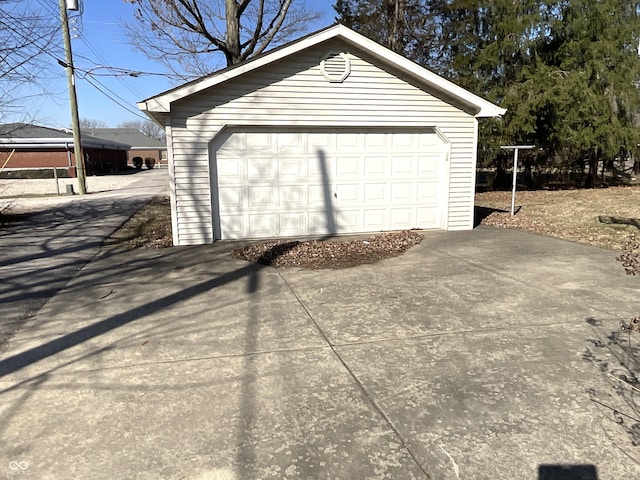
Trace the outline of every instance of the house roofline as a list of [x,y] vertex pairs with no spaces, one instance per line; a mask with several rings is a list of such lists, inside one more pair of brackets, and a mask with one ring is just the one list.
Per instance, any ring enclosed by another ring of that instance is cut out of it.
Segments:
[[341,24],[337,24],[325,28],[241,63],[224,69],[170,90],[164,92],[137,103],[137,107],[157,122],[165,118],[162,114],[170,112],[171,103],[220,84],[334,38],[341,38],[356,47],[363,49],[378,59],[391,65],[415,79],[444,94],[452,97],[475,110],[474,117],[499,117],[505,114],[506,110],[472,93],[450,81]]
[[[23,138],[15,137],[13,138],[0,138],[0,148],[64,148],[69,149],[69,145],[73,150],[73,139],[56,137],[52,138]],[[82,148],[101,148],[115,150],[129,150],[131,146],[123,143],[107,141],[99,139],[88,139],[82,138]]]

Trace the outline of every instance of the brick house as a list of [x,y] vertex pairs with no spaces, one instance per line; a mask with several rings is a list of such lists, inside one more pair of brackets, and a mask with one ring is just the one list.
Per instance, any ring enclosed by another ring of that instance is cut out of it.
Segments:
[[133,165],[132,161],[134,157],[147,158],[154,158],[156,166],[167,164],[167,150],[166,143],[155,138],[149,136],[134,128],[88,128],[81,130],[86,134],[103,139],[126,144],[131,146],[128,152],[128,164]]
[[[69,129],[57,129],[30,124],[20,123],[0,125],[0,168],[4,170],[11,169],[48,169],[53,168],[66,169],[71,177],[76,177],[76,162],[73,135]],[[85,161],[86,175],[93,175],[127,170],[127,154],[130,148],[129,144],[98,138],[88,135],[82,135],[82,144]]]

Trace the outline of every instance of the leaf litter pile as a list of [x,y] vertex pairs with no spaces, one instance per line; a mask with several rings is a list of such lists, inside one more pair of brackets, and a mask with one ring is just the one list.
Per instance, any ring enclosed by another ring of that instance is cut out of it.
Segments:
[[232,251],[233,257],[254,263],[279,267],[300,267],[312,269],[335,269],[353,267],[358,265],[375,263],[381,260],[397,256],[422,241],[423,235],[415,231],[401,231],[380,234],[364,239],[346,241],[341,240],[279,241],[249,245]]

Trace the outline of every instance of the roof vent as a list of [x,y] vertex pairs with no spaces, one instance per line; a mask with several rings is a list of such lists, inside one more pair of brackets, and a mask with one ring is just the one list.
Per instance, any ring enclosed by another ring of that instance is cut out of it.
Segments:
[[350,75],[350,61],[348,57],[345,53],[331,53],[322,59],[320,66],[322,74],[329,82],[336,83],[342,82]]

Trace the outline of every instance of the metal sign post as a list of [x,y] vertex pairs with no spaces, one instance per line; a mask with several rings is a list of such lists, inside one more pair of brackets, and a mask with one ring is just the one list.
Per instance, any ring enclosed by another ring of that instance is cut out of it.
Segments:
[[511,216],[515,215],[515,199],[517,180],[518,154],[519,150],[530,150],[536,147],[533,145],[524,145],[520,146],[502,146],[499,148],[506,150],[514,150],[513,173],[512,193],[511,206]]

